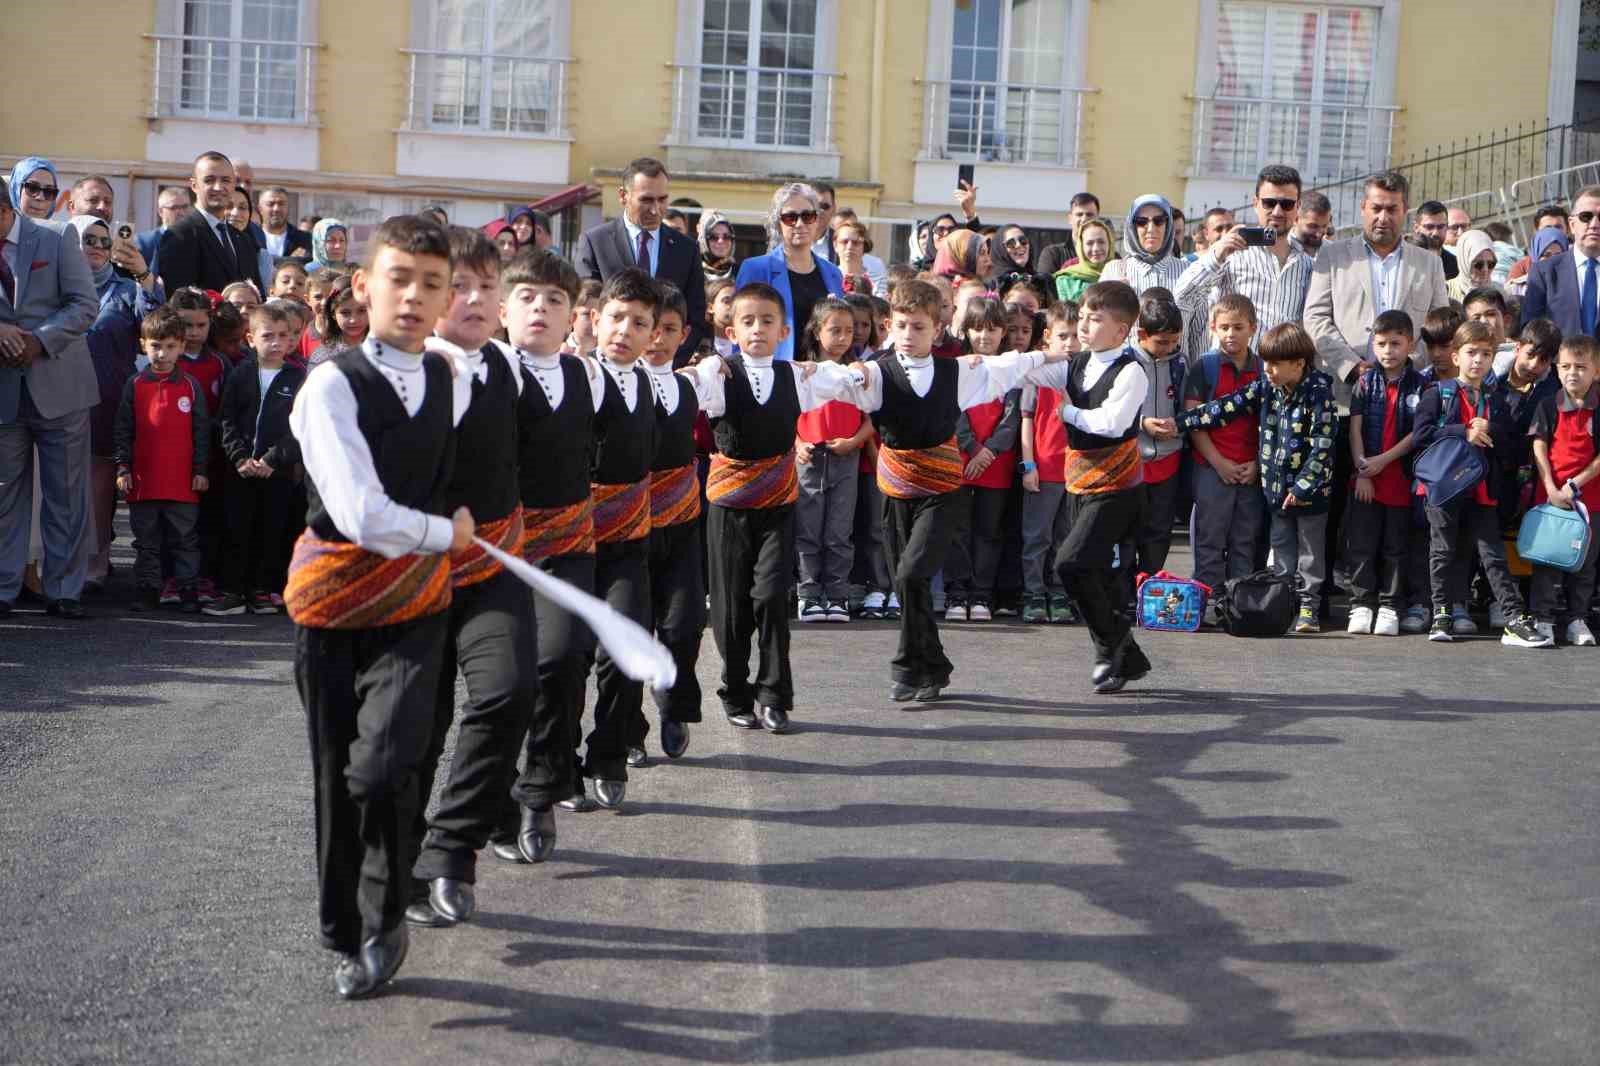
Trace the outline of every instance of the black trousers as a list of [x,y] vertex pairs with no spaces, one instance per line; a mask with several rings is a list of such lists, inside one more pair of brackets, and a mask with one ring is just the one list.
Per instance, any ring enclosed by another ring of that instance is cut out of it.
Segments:
[[196,531],[198,504],[185,502],[153,500],[132,502],[129,506],[130,522],[136,554],[135,569],[136,584],[140,589],[161,590],[163,583],[163,560],[171,560],[168,572],[183,590],[193,590],[199,571],[200,555]]
[[[759,509],[735,509],[711,504],[707,513],[710,571],[709,576],[713,636],[724,665],[718,693],[727,714],[750,713],[757,703],[785,711],[793,709],[794,697],[790,658],[789,599],[794,552],[793,505]],[[753,683],[748,676],[752,637],[758,645],[758,665]]]
[[1003,544],[1002,526],[1010,490],[970,486],[964,486],[951,495],[950,519],[952,530],[945,564],[943,568],[946,602],[970,602],[992,603]]
[[1483,567],[1499,607],[1512,619],[1525,613],[1525,603],[1516,582],[1510,575],[1496,507],[1474,503],[1465,494],[1442,509],[1428,505],[1426,512],[1431,532],[1429,558],[1432,599],[1435,612],[1449,609],[1451,604],[1465,601],[1471,556],[1474,549]]
[[1412,530],[1411,506],[1391,507],[1374,501],[1364,502],[1352,498],[1346,511],[1347,547],[1354,606],[1384,607],[1399,611],[1406,607],[1405,596]]
[[1145,515],[1135,534],[1135,556],[1126,567],[1135,574],[1139,572],[1154,574],[1164,569],[1171,547],[1173,525],[1178,506],[1181,489],[1181,478],[1176,474],[1164,481],[1145,484],[1142,489],[1145,497]]
[[[580,619],[538,595],[532,597],[538,648],[525,644],[522,655],[537,655],[538,692],[523,749],[524,767],[513,784],[496,841],[514,840],[519,819],[515,803],[540,811],[582,791],[582,780],[576,764],[576,751],[582,736],[582,717],[593,634]],[[586,592],[594,591],[595,554],[586,553],[549,557],[537,563],[540,569]]]
[[961,505],[956,493],[908,499],[883,496],[883,523],[885,550],[893,585],[901,604],[899,645],[891,666],[891,677],[899,683],[920,687],[934,685],[942,687],[948,684],[954,668],[942,647],[932,606],[931,580],[944,566],[954,527],[954,513]]
[[[651,530],[649,564],[653,626],[657,638],[672,653],[678,679],[670,691],[656,694],[662,718],[681,723],[701,722],[702,692],[695,672],[706,618],[704,571],[699,520]],[[650,727],[641,713],[628,739],[631,746],[642,747]]]
[[[454,589],[436,692],[431,740],[419,771],[419,799],[412,835],[419,852],[412,873],[422,891],[427,881],[439,877],[475,882],[476,852],[484,846],[504,816],[505,803],[516,768],[516,756],[537,705],[537,669],[528,651],[537,645],[533,605],[525,586],[504,570],[483,582]],[[466,682],[467,696],[448,773],[433,818],[424,817],[449,729],[456,713],[455,684],[458,670]]]
[[1127,610],[1126,590],[1114,566],[1120,546],[1134,538],[1146,519],[1146,501],[1143,486],[1126,491],[1074,496],[1074,523],[1056,555],[1055,564],[1064,588],[1076,600],[1095,649],[1097,662],[1109,662],[1124,643],[1136,648],[1131,635],[1132,619]]
[[1349,486],[1353,483],[1354,461],[1350,451],[1351,420],[1349,414],[1338,417],[1333,449],[1334,467],[1333,483],[1335,489],[1331,497],[1325,542],[1325,572],[1328,576],[1323,593],[1324,599],[1335,583],[1334,575],[1347,575],[1349,567],[1347,556],[1346,516],[1348,512],[1347,504],[1354,498]]
[[223,458],[210,464],[210,490],[199,494],[197,533],[200,556],[200,574],[202,578],[220,579],[223,570],[228,538],[228,524],[225,504],[228,482],[242,480]]
[[444,613],[382,628],[355,630],[296,628],[296,684],[307,714],[314,787],[321,938],[325,947],[344,953],[355,953],[363,939],[397,927],[410,900],[413,826],[421,802],[418,771],[430,739],[448,616]]
[[259,591],[280,593],[284,587],[289,556],[286,529],[291,522],[294,487],[286,477],[246,478],[234,474],[227,479],[223,495],[227,533],[227,550],[222,559],[222,584],[226,591],[242,595]]
[[[626,754],[628,736],[642,719],[643,683],[628,678],[602,646],[594,657],[597,689],[593,728],[587,737],[582,768],[583,776],[604,780],[627,781]],[[651,596],[648,537],[634,540],[596,545],[595,561],[595,594],[621,613],[647,629],[651,623]]]

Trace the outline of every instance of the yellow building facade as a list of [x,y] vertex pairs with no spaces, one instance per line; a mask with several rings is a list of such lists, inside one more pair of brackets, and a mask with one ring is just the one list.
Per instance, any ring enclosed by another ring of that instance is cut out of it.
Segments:
[[515,204],[556,196],[564,237],[616,211],[615,174],[639,154],[667,161],[674,197],[755,222],[783,176],[824,177],[887,238],[891,224],[951,209],[958,165],[974,163],[983,217],[1044,228],[1060,226],[1070,195],[1088,188],[1114,217],[1137,195],[1155,191],[1190,209],[1246,202],[1255,170],[1269,161],[1296,164],[1312,184],[1383,166],[1424,149],[1520,124],[1528,129],[1571,121],[1580,0],[1345,0],[1336,4],[1283,0],[340,0],[56,0],[47,16],[6,19],[0,41],[21,91],[0,119],[0,164],[34,153],[55,160],[65,181],[93,172],[112,178],[120,214],[150,227],[158,188],[182,180],[194,155],[213,148],[251,165],[255,185],[287,185],[299,210],[364,222],[438,202],[463,224],[483,224]]

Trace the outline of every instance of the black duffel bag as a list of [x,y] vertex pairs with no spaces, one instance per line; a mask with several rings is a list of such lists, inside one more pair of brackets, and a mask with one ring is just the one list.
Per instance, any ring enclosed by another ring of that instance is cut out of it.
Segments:
[[1243,637],[1276,637],[1285,635],[1294,623],[1298,609],[1298,595],[1294,576],[1277,573],[1271,570],[1261,570],[1244,577],[1228,580],[1218,601],[1218,612],[1223,625],[1231,635]]

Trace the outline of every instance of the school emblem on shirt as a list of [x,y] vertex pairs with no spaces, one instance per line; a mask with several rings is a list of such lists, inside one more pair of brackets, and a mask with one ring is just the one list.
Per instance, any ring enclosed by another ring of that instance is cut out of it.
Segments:
[[1420,395],[1415,393],[1406,397],[1406,403],[1408,410],[1414,412],[1418,406]]
[[192,403],[189,397],[185,396],[178,399],[177,404],[179,411],[186,414],[190,412],[192,407]]

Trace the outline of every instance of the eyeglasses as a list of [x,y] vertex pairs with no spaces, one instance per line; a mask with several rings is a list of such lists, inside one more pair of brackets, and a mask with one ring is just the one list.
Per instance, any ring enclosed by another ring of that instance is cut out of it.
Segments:
[[800,212],[783,212],[779,214],[779,222],[785,226],[792,227],[802,222],[808,225],[815,223],[819,217],[817,211],[808,209]]
[[1262,197],[1259,202],[1265,210],[1281,209],[1286,211],[1294,208],[1297,204],[1297,199],[1285,198]]
[[939,225],[934,227],[933,232],[935,236],[942,237],[947,235],[953,231],[954,227],[950,225]]
[[1570,216],[1582,224],[1587,225],[1593,221],[1597,216],[1600,216],[1600,212],[1590,211],[1583,211]]
[[97,248],[109,251],[113,246],[113,242],[111,238],[85,234],[83,237],[81,243],[83,247],[90,248]]
[[1018,236],[1006,239],[1003,243],[1004,247],[1009,248],[1024,247],[1028,246],[1029,242],[1028,238],[1024,236]]
[[23,181],[20,186],[24,192],[33,196],[54,199],[59,194],[59,189],[54,186],[46,186],[30,181]]
[[1152,217],[1146,216],[1138,216],[1133,221],[1134,229],[1143,229],[1149,227],[1163,227],[1167,224],[1165,217],[1159,216]]
[[723,233],[712,233],[707,238],[709,243],[726,242],[730,242],[734,239],[731,235]]

